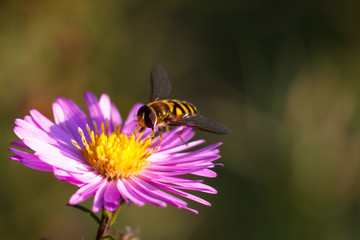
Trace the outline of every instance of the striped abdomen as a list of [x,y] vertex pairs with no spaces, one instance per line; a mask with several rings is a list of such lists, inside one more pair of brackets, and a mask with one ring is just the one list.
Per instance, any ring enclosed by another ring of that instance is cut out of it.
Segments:
[[158,120],[157,118],[157,123],[161,123],[165,120],[180,119],[184,116],[191,115],[197,113],[197,109],[194,105],[190,103],[185,101],[173,100],[158,100],[147,105],[152,108],[156,113]]

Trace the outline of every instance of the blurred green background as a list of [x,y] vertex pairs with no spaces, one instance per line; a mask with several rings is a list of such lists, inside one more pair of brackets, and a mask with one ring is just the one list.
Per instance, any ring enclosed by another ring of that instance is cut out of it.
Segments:
[[[14,118],[23,118],[33,107],[52,119],[51,104],[57,96],[69,97],[84,108],[82,96],[87,89],[99,96],[104,92],[109,94],[125,118],[133,103],[147,101],[150,93],[149,75],[151,68],[158,63],[163,64],[173,84],[172,98],[192,101],[203,114],[222,123],[234,132],[228,136],[219,136],[199,132],[195,138],[205,138],[208,144],[218,141],[225,142],[221,149],[223,167],[217,167],[218,178],[205,180],[220,191],[217,195],[199,195],[213,203],[212,208],[193,203],[189,204],[200,211],[199,216],[171,206],[165,209],[148,205],[142,208],[133,206],[122,209],[116,224],[117,229],[127,225],[141,229],[143,240],[244,239],[360,239],[360,75],[360,1],[292,1],[234,0],[192,1],[188,0],[158,1],[121,0],[33,1],[0,1],[0,102],[1,152],[0,239],[94,239],[96,226],[88,216],[77,210],[64,206],[77,187],[55,179],[52,174],[36,171],[9,160],[9,143],[17,138],[12,131]],[[85,206],[91,206],[92,201],[86,201]]]

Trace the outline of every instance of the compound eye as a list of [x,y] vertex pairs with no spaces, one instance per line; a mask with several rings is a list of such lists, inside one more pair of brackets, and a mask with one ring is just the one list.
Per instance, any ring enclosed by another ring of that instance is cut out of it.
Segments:
[[147,106],[145,105],[143,106],[138,110],[137,115],[138,119],[140,119],[144,117],[146,110]]
[[144,105],[139,109],[137,114],[139,123],[144,127],[151,128],[153,128],[156,122],[156,117],[155,113],[151,108],[146,105]]
[[149,107],[149,111],[146,112],[145,117],[145,123],[146,127],[151,128],[153,128],[155,124],[156,120],[155,112],[151,109]]

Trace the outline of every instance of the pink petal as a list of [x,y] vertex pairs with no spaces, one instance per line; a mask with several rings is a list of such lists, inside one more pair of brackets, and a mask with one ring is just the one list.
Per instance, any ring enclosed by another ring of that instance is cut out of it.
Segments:
[[69,154],[79,157],[81,157],[81,155],[77,148],[72,145],[70,139],[66,142],[62,141],[58,138],[53,138],[55,137],[50,136],[45,132],[39,128],[29,124],[29,123],[24,121],[20,119],[18,119],[14,122],[20,127],[15,127],[14,130],[15,134],[21,139],[28,138],[35,138],[39,140],[57,147],[62,149],[65,152],[69,152]]
[[207,169],[203,169],[201,170],[195,171],[191,173],[191,174],[199,176],[201,176],[209,178],[215,178],[217,175],[217,173],[211,170]]
[[97,212],[101,209],[104,204],[104,194],[108,183],[107,179],[103,179],[99,185],[98,189],[95,194],[94,198],[94,202],[92,210],[93,212]]
[[183,197],[190,199],[194,201],[202,204],[207,206],[211,206],[211,204],[207,201],[194,195],[184,192],[168,185],[159,183],[160,182],[151,181],[152,184],[159,187],[160,188],[162,188],[166,190],[174,193]]
[[128,136],[134,129],[138,124],[136,120],[135,114],[136,116],[137,114],[137,112],[140,107],[144,105],[140,103],[138,103],[134,105],[134,106],[130,111],[127,119],[126,120],[124,125],[121,131],[122,132]]
[[41,141],[37,139],[25,138],[24,143],[36,152],[36,154],[40,160],[50,165],[61,169],[78,172],[87,171],[93,169],[87,164],[83,158],[81,159],[71,154],[53,146]]
[[176,185],[175,187],[178,189],[183,189],[196,191],[207,192],[205,193],[216,194],[217,190],[212,187],[202,183],[204,181],[202,180],[193,180],[185,179],[177,177],[170,177],[166,176],[166,177],[158,175],[153,175],[149,176],[144,176],[144,178],[153,180],[160,183]]
[[200,213],[196,210],[188,207],[184,207],[184,209],[188,210],[196,214],[198,214]]
[[184,164],[192,166],[195,165],[197,165],[203,162],[211,162],[216,160],[220,158],[219,154],[211,157],[197,156],[193,156],[189,155],[188,157],[177,157],[171,158],[171,160],[170,161],[166,161],[152,162],[152,166],[155,165],[169,165],[174,166],[172,165],[180,166],[184,165]]
[[126,202],[128,204],[129,204],[129,200],[136,204],[136,205],[140,206],[144,206],[145,203],[142,201],[138,199],[131,194],[125,186],[123,182],[123,180],[118,180],[117,183],[118,190],[120,191],[121,195]]
[[89,139],[89,136],[86,130],[86,125],[92,126],[88,120],[85,114],[75,103],[68,99],[58,98],[53,104],[53,109],[54,117],[56,124],[62,127],[66,132],[67,130],[72,133],[73,137],[77,142],[81,142],[81,138],[78,132],[79,127],[84,130],[84,133],[87,139]]
[[115,123],[117,125],[121,125],[122,123],[122,119],[120,113],[117,108],[114,104],[111,104],[111,112],[110,123]]
[[101,126],[101,123],[105,123],[105,121],[103,113],[98,101],[98,100],[94,94],[91,92],[89,91],[84,94],[84,97],[90,118],[91,119],[95,121],[98,127],[99,130]]
[[29,147],[25,145],[22,141],[13,141],[9,144],[15,147],[24,148],[25,149],[29,149]]
[[29,124],[36,125],[36,124],[33,120],[31,116],[27,115],[26,115],[23,120],[29,123]]
[[[104,194],[104,207],[107,211],[112,212],[113,212],[119,207],[120,201],[120,194],[118,189],[116,185],[116,182],[112,181],[107,184],[107,187]],[[119,182],[118,180],[117,182]]]
[[157,206],[166,207],[167,205],[166,203],[162,201],[152,197],[147,194],[143,192],[143,190],[138,188],[135,184],[133,184],[131,179],[128,181],[127,179],[123,179],[122,181],[125,187],[129,193],[130,194],[134,196],[138,199],[143,202],[147,202],[151,204],[153,204]]
[[71,144],[71,139],[73,138],[72,134],[67,131],[64,130],[60,127],[55,124],[44,116],[39,112],[36,110],[31,110],[30,113],[34,120],[42,130],[46,132],[51,137],[56,139],[56,141],[61,142],[65,144]]
[[20,156],[16,155],[12,155],[8,157],[10,158],[9,159],[14,161],[21,162],[21,158],[22,159]]
[[140,178],[136,177],[133,177],[133,183],[136,184],[137,188],[140,189],[141,189],[149,195],[151,196],[152,195],[166,202],[179,208],[183,208],[183,207],[187,206],[187,203],[184,201],[171,195],[156,188]]
[[110,120],[111,116],[111,112],[112,104],[110,98],[107,94],[102,94],[100,98],[99,103],[100,109],[104,118]]
[[[164,150],[172,148],[175,146],[181,145],[187,142],[192,138],[194,137],[195,133],[191,128],[178,127],[175,130],[169,131],[177,134],[171,134],[171,137],[164,140],[162,144],[162,150]],[[179,133],[181,130],[182,132],[179,137]]]
[[201,140],[203,139],[199,140],[198,140],[181,145],[173,148],[162,151],[161,148],[159,152],[153,154],[152,156],[156,154],[165,154],[177,152],[183,151],[185,150],[201,144],[205,142],[205,140]]
[[80,173],[80,174],[72,172],[69,173],[73,178],[78,180],[79,181],[83,183],[89,183],[94,181],[95,178],[96,180],[99,175],[96,171],[88,171],[90,172]]
[[51,172],[53,170],[52,166],[49,165],[41,161],[35,156],[33,154],[16,149],[12,148],[10,148],[11,151],[18,155],[18,157],[16,160],[21,162],[22,163],[26,166],[36,170]]
[[35,122],[36,122],[41,129],[47,132],[50,132],[52,127],[55,125],[55,124],[39,112],[37,110],[33,109],[29,111],[31,112],[30,113]]
[[54,176],[58,179],[62,181],[65,181],[75,185],[79,187],[84,185],[85,184],[72,176],[74,175],[69,174],[69,172],[61,169],[53,168]]
[[176,188],[179,189],[181,189],[190,190],[203,192],[211,194],[217,194],[217,190],[214,188],[205,184],[201,183],[187,183],[179,184],[175,183],[177,184]]
[[93,195],[98,189],[102,179],[100,176],[93,180],[93,182],[85,185],[77,190],[72,196],[69,201],[69,204],[74,205],[79,203],[87,199]]
[[214,164],[212,163],[208,163],[207,161],[203,161],[201,162],[194,162],[194,165],[191,165],[191,163],[180,164],[168,165],[157,165],[153,164],[147,167],[146,170],[157,171],[165,171],[182,172],[186,171],[189,173],[199,170],[208,168],[214,166]]

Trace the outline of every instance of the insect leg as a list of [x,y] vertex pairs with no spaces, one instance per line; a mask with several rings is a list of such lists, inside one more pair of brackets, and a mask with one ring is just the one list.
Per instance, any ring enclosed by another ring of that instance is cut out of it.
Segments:
[[[181,131],[179,131],[178,135],[181,140],[184,145],[185,143],[185,142],[182,138],[181,135],[185,128],[185,126],[184,126]],[[186,144],[187,144],[188,143],[186,143]]]
[[[134,129],[132,133],[133,133],[134,137],[138,131],[140,126],[138,124]],[[141,133],[143,130],[140,129],[139,133]]]
[[162,143],[163,139],[162,136],[162,132],[161,128],[158,128],[161,141]]

